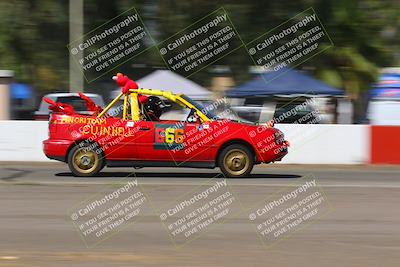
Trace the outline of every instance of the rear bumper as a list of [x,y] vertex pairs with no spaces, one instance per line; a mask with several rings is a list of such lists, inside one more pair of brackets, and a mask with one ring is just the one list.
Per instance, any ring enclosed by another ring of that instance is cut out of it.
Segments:
[[69,148],[74,142],[75,141],[67,140],[58,140],[48,139],[44,141],[43,142],[43,151],[46,156],[50,159],[66,162],[67,158],[67,153]]

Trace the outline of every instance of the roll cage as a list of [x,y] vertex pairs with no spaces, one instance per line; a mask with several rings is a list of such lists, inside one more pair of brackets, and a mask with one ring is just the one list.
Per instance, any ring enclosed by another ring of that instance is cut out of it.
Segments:
[[[143,95],[152,96],[160,96],[165,98],[172,102],[176,103],[184,108],[188,108],[195,111],[200,118],[201,122],[205,122],[211,119],[206,115],[198,108],[183,98],[181,94],[173,94],[172,92],[168,91],[157,90],[140,88],[141,89],[131,89],[125,94],[121,92],[98,114],[98,118],[105,116],[110,109],[123,97],[123,109],[122,120],[127,120],[130,111],[131,120],[136,121],[141,120],[140,115],[140,111],[138,99],[139,94]],[[129,101],[130,103],[130,109],[129,106]]]

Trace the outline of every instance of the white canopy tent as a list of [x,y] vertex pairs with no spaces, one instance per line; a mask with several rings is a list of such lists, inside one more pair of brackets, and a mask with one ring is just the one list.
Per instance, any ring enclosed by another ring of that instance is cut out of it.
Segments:
[[[156,70],[150,74],[136,81],[140,88],[153,89],[163,90],[167,91],[171,91],[176,94],[184,94],[190,97],[195,100],[208,100],[212,99],[212,93],[208,90],[194,82],[179,75],[169,70]],[[111,97],[115,97],[120,91],[120,89],[113,91]]]

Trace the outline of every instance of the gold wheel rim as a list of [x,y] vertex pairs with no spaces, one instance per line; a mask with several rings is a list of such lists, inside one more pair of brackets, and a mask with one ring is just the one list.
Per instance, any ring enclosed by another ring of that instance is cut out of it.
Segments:
[[75,169],[82,173],[89,173],[96,169],[99,163],[99,156],[94,151],[84,147],[83,148],[79,148],[74,154],[72,160],[73,158],[73,165]]
[[241,175],[246,172],[249,166],[249,158],[247,154],[243,151],[239,149],[235,149],[230,151],[225,155],[224,160],[224,166],[225,168],[230,174],[235,175]]

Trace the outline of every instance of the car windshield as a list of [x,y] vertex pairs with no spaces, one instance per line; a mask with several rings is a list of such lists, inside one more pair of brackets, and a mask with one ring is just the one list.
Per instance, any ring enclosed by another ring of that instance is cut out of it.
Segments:
[[207,101],[210,103],[205,103],[204,105],[200,103],[195,101],[189,97],[185,95],[180,95],[183,99],[190,103],[203,113],[210,119],[215,120],[220,120],[227,119],[231,121],[250,124],[255,124],[242,118],[237,115],[227,104],[222,107],[222,110],[217,110],[216,106],[213,101]]
[[180,95],[181,99],[182,98],[191,104],[199,110],[210,119],[218,120],[220,118],[212,112],[213,107],[210,105],[203,106],[203,105],[195,101],[189,97],[185,95]]

